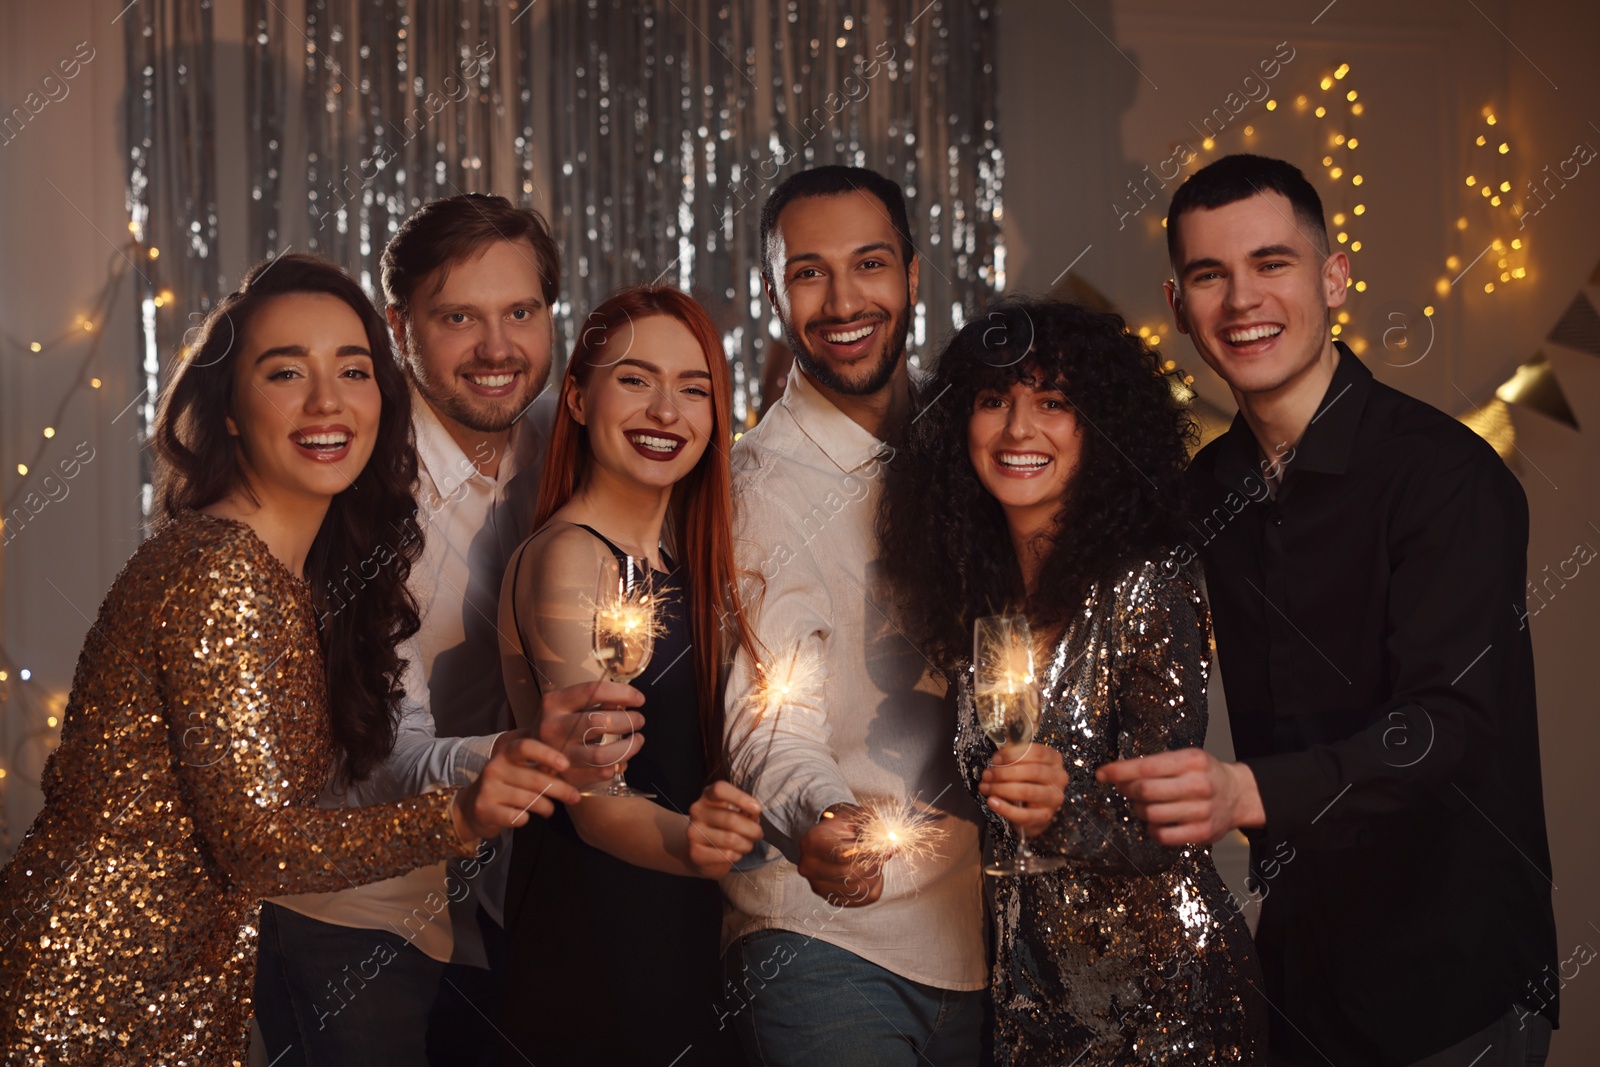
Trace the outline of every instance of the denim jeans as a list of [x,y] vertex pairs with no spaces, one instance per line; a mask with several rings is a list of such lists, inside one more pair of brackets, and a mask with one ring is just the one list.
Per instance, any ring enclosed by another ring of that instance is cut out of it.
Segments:
[[[255,989],[255,1011],[268,1061],[278,1067],[491,1067],[497,1062],[491,1021],[497,1013],[497,988],[490,970],[436,961],[392,931],[352,928],[327,923],[263,901],[260,922],[260,944]],[[479,913],[488,944],[495,926]]]
[[926,1067],[969,1067],[979,1061],[986,991],[949,991],[905,979],[832,944],[790,931],[765,930],[741,939],[730,947],[724,961],[725,997],[718,1011],[725,1024],[737,1026],[747,1058],[754,1067]]

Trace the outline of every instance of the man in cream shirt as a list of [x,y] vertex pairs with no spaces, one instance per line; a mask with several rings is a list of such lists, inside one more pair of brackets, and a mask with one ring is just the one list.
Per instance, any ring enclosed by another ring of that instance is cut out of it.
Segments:
[[[893,454],[891,443],[914,416],[904,345],[919,270],[899,186],[867,169],[830,166],[797,173],[772,193],[761,219],[763,276],[796,358],[784,397],[734,448],[735,543],[741,569],[759,576],[747,586],[757,636],[773,665],[800,664],[807,678],[780,701],[764,699],[760,670],[741,655],[728,686],[727,727],[734,779],[761,799],[766,815],[770,862],[737,869],[725,879],[725,996],[712,1009],[725,1024],[738,1026],[750,1060],[766,1065],[970,1065],[979,1059],[986,971],[978,825],[951,753],[955,724],[940,681],[919,651],[895,629],[874,586],[878,476]],[[912,801],[941,831],[931,856],[873,864],[853,845],[864,805]]]

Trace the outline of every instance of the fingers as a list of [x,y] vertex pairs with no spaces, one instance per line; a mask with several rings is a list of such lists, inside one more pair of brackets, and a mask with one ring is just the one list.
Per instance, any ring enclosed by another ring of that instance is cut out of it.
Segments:
[[739,789],[729,782],[721,780],[711,783],[703,792],[703,798],[718,804],[725,805],[745,814],[752,819],[758,819],[761,813],[762,807],[760,803],[754,796]]
[[[759,820],[741,812],[701,800],[690,808],[690,819],[693,826],[715,832],[736,834],[752,844],[763,836]],[[746,850],[751,846],[747,843]]]
[[1138,779],[1118,787],[1120,791],[1132,801],[1149,803],[1195,800],[1211,800],[1217,793],[1215,781],[1208,774],[1192,773],[1174,777],[1150,778]]
[[518,738],[504,748],[505,755],[513,761],[527,765],[540,765],[558,772],[568,769],[570,762],[568,757],[553,747],[535,738],[530,734]]
[[998,783],[987,783],[979,789],[989,800],[1002,800],[1014,805],[1021,804],[1045,810],[1047,819],[1064,802],[1064,794],[1060,788],[1045,784],[1024,782],[1002,782]]
[[1208,756],[1202,749],[1188,748],[1159,753],[1105,764],[1096,771],[1097,780],[1119,785],[1140,779],[1172,777],[1205,769],[1208,763]]
[[598,681],[581,683],[552,690],[541,696],[541,716],[570,713],[593,707],[622,707],[629,708],[641,706],[644,702],[643,694],[633,687],[619,683]]
[[982,774],[982,783],[1012,782],[1030,782],[1055,788],[1058,792],[1064,789],[1070,777],[1060,763],[1037,762],[1030,761],[998,765],[992,764]]
[[1215,809],[1213,805],[1206,801],[1190,801],[1174,803],[1148,804],[1136,803],[1132,805],[1135,815],[1141,819],[1158,827],[1162,826],[1211,823]]
[[576,788],[558,776],[508,760],[491,760],[477,784],[482,803],[501,804],[521,808],[526,807],[548,817],[553,811],[552,802],[575,804],[581,799]]
[[598,746],[607,735],[618,736],[636,733],[644,728],[645,718],[639,712],[591,709],[544,715],[539,723],[538,736],[545,742],[570,753],[574,746]]
[[990,797],[989,802],[990,807],[1003,818],[1027,834],[1036,834],[1046,829],[1052,820],[1054,811],[1034,807],[1022,807],[997,797]]
[[1019,764],[1042,764],[1060,767],[1063,763],[1063,757],[1061,752],[1049,745],[1038,743],[1029,743],[1025,745],[1013,746],[1009,745],[997,749],[991,758],[990,766],[995,768],[1015,766]]

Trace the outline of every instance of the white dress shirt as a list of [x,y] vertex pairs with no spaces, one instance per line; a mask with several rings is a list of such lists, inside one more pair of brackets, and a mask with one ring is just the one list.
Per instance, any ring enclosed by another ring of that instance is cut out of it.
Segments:
[[[771,862],[735,869],[722,882],[727,902],[723,944],[762,929],[781,929],[815,936],[910,980],[945,989],[974,990],[986,987],[985,916],[981,893],[980,830],[953,757],[954,711],[943,701],[944,682],[891,621],[875,563],[879,556],[874,527],[884,465],[893,452],[821,395],[797,364],[777,405],[734,446],[735,549],[740,570],[760,572],[766,591],[747,606],[769,662],[810,664],[816,671],[779,706],[763,705],[749,657],[737,656],[728,687],[727,732],[734,780],[763,802]],[[879,901],[861,908],[836,908],[817,895],[797,872],[798,842],[834,803],[914,802],[941,832],[930,857],[891,859],[884,868],[884,889]]]
[[[544,394],[516,425],[495,479],[482,474],[422,397],[413,391],[413,423],[419,462],[417,525],[424,532],[424,548],[411,571],[409,586],[418,603],[422,629],[399,649],[406,662],[405,697],[394,750],[368,778],[343,794],[326,789],[319,803],[328,807],[371,805],[471,782],[486,764],[496,736],[512,724],[502,681],[496,625],[502,573],[512,552],[530,533],[543,454],[554,409],[553,393]],[[478,904],[500,921],[509,834],[494,843],[495,856],[486,862],[460,861],[421,868],[405,876],[336,892],[273,898],[277,904],[333,925],[395,932],[435,959],[487,966],[475,912]],[[344,579],[342,595],[360,595],[360,574]]]

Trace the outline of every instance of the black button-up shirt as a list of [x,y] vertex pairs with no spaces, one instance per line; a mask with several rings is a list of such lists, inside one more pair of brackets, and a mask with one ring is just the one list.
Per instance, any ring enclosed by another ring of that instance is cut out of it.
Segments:
[[[1531,645],[1524,608],[1528,514],[1521,486],[1486,442],[1448,415],[1384,385],[1342,344],[1331,385],[1300,442],[1262,451],[1242,417],[1196,457],[1190,472],[1197,508],[1186,553],[1203,559],[1236,754],[1256,775],[1267,823],[1251,835],[1255,892],[1263,896],[1258,939],[1272,1010],[1274,1048],[1304,1063],[1406,1064],[1465,1038],[1521,1002],[1555,1019],[1557,980],[1550,858],[1544,828]],[[1275,494],[1265,476],[1275,460],[1284,472]]]

